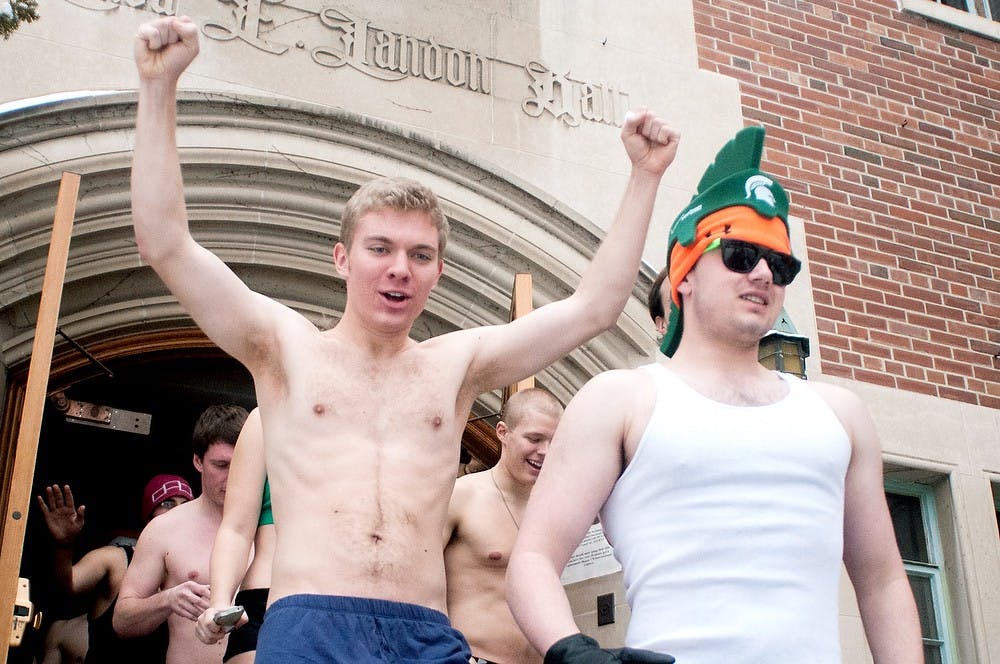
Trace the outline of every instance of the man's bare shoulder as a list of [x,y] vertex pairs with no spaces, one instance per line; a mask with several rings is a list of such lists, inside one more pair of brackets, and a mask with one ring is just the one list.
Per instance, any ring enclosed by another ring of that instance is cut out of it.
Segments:
[[461,490],[464,492],[469,493],[481,490],[486,485],[492,486],[489,477],[489,469],[466,474],[456,479],[455,491]]
[[867,418],[867,409],[862,399],[854,392],[844,387],[830,383],[811,380],[803,382],[805,386],[821,398],[834,412],[839,419],[849,428],[851,424],[857,422],[859,418]]
[[110,569],[119,564],[124,565],[127,561],[126,555],[122,547],[115,545],[105,545],[92,550],[85,555],[83,559],[91,559],[92,561]]
[[649,370],[642,367],[630,369],[615,369],[602,372],[593,377],[583,386],[574,399],[581,396],[591,399],[601,399],[611,397],[616,401],[621,398],[627,398],[635,393],[630,391],[644,386],[651,386],[653,382]]
[[831,409],[844,427],[855,446],[860,442],[877,445],[877,437],[873,420],[863,399],[853,391],[844,387],[830,383],[810,380],[805,383],[807,387],[820,397]]
[[173,541],[179,536],[190,532],[198,528],[201,517],[200,501],[196,499],[177,506],[151,520],[142,531],[136,546],[147,546],[147,543],[160,543]]
[[853,391],[841,386],[826,382],[810,380],[803,383],[808,387],[833,406],[854,406],[862,404],[860,398]]
[[483,471],[467,474],[457,478],[453,491],[452,498],[452,503],[460,510],[469,505],[485,488],[489,480],[489,471]]
[[434,351],[444,351],[453,352],[457,350],[473,351],[482,338],[482,333],[485,327],[474,327],[467,329],[457,330],[430,337],[419,342],[415,345],[419,350]]

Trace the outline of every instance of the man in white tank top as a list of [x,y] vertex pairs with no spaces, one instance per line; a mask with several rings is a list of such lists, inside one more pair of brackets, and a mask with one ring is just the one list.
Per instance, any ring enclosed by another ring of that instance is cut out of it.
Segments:
[[[883,491],[880,447],[873,422],[859,398],[846,390],[769,371],[758,363],[758,343],[780,314],[786,288],[801,267],[791,253],[787,222],[788,198],[778,182],[759,170],[764,131],[748,127],[722,149],[698,185],[698,193],[674,221],[668,242],[668,264],[650,292],[650,307],[667,360],[631,370],[610,371],[593,378],[568,405],[527,508],[508,567],[508,599],[515,619],[548,664],[672,661],[667,652],[681,664],[759,662],[840,663],[838,588],[841,559],[851,577],[874,662],[916,664],[923,661],[920,629],[912,594],[896,545]],[[625,650],[601,650],[596,641],[579,633],[559,579],[561,570],[598,512],[621,565],[631,614]]]

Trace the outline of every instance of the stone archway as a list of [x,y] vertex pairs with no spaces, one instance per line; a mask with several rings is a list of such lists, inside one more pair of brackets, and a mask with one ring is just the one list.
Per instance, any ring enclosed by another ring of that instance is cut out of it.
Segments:
[[[599,242],[598,227],[525,182],[467,158],[421,134],[341,111],[288,101],[206,93],[182,93],[178,109],[178,134],[192,231],[199,241],[226,261],[252,288],[284,302],[323,328],[335,324],[343,308],[344,288],[332,269],[331,255],[344,202],[363,181],[378,175],[405,175],[428,183],[439,195],[452,227],[443,278],[412,332],[417,340],[471,326],[506,323],[510,309],[510,293],[516,272],[532,273],[535,306],[568,296]],[[129,181],[135,96],[115,93],[36,106],[0,115],[0,339],[5,397],[0,445],[0,473],[8,474],[23,382],[19,376],[29,360],[55,196],[61,172],[69,170],[81,174],[81,186],[58,327],[101,360],[147,361],[151,357],[213,356],[216,352],[136,252],[130,218]],[[651,346],[642,298],[652,275],[646,270],[618,326],[537,375],[537,383],[565,402],[594,372],[638,363]],[[57,342],[49,390],[63,389],[94,374],[91,365],[68,343]],[[491,414],[500,408],[500,393],[483,394],[472,415]]]
[[[359,184],[376,175],[406,175],[428,183],[438,193],[452,226],[444,276],[412,333],[418,339],[469,326],[506,323],[515,272],[532,273],[536,307],[570,294],[600,240],[596,226],[525,182],[472,161],[421,134],[338,110],[282,100],[190,92],[182,93],[178,107],[178,133],[192,232],[255,289],[294,307],[323,328],[336,322],[343,305],[343,285],[332,270],[330,252],[337,236],[342,205]],[[136,252],[129,217],[129,177],[135,94],[115,93],[27,108],[0,116],[1,223],[0,244],[0,351],[8,371],[26,360],[29,351],[55,190],[61,170],[81,173],[81,186],[59,326],[84,346],[128,334],[190,328],[191,322]],[[648,353],[649,339],[642,298],[651,274],[643,274],[619,327],[579,349],[538,376],[538,383],[565,400],[596,371],[633,364]]]

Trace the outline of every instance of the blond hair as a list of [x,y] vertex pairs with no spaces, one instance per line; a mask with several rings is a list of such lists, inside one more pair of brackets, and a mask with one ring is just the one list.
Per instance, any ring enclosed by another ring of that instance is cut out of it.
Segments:
[[521,420],[530,409],[552,417],[556,419],[560,418],[563,412],[563,406],[552,394],[542,388],[528,388],[514,393],[503,406],[501,419],[511,430],[515,429]]
[[381,177],[370,181],[361,186],[346,203],[342,219],[340,241],[346,248],[350,249],[357,222],[365,213],[378,209],[389,209],[403,211],[424,211],[438,231],[438,248],[439,258],[443,256],[450,228],[448,221],[440,207],[438,198],[431,189],[420,183],[408,178],[399,178]]

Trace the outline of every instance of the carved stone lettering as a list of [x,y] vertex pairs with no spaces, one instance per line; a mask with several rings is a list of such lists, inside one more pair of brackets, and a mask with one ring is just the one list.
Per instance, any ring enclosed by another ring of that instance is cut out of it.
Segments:
[[[369,19],[352,15],[331,5],[316,11],[286,4],[285,0],[217,0],[230,12],[227,20],[204,20],[202,30],[206,37],[219,41],[239,40],[257,49],[275,55],[284,55],[290,46],[277,40],[275,34],[284,30],[288,41],[298,48],[308,48],[315,64],[334,69],[347,66],[367,76],[390,82],[410,78],[417,78],[485,95],[493,95],[493,68],[519,65],[441,43],[432,37],[424,39],[374,26]],[[547,114],[574,128],[584,121],[620,126],[628,106],[628,94],[609,84],[578,80],[556,72],[540,61],[530,61],[523,67],[529,78],[527,96],[522,98],[521,109],[530,117],[539,118]],[[165,16],[176,16],[179,0],[64,0],[75,6],[94,11],[115,11],[123,6]],[[304,15],[316,17],[327,31],[329,42],[310,46],[294,29]],[[278,8],[290,16],[279,23],[271,13]],[[504,96],[508,98],[516,96],[509,91]]]
[[69,4],[93,11],[113,11],[123,6],[133,9],[148,11],[158,15],[169,16],[176,15],[178,0],[66,0]]
[[284,0],[229,0],[230,4],[235,4],[237,8],[232,10],[233,24],[229,25],[210,21],[205,23],[202,29],[203,33],[210,38],[222,41],[226,41],[237,38],[259,49],[278,55],[285,53],[289,47],[283,44],[273,44],[259,37],[261,24],[269,24],[273,22],[272,18],[263,15],[261,10],[263,1],[269,4],[281,4]]
[[578,126],[582,120],[620,126],[623,115],[628,105],[628,95],[610,86],[574,80],[568,74],[557,74],[541,62],[533,61],[526,64],[525,69],[532,80],[528,85],[533,95],[522,100],[522,110],[531,117],[538,117],[547,112],[570,126]]

